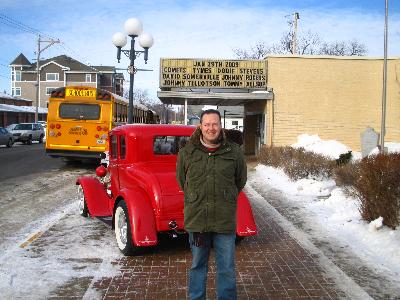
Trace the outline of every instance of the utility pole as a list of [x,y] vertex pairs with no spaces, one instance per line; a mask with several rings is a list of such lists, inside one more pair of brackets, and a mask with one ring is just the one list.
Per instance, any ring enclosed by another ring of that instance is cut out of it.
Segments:
[[292,43],[293,45],[293,54],[296,54],[297,52],[297,20],[301,18],[299,18],[299,14],[300,13],[296,12],[294,14],[294,28],[293,39]]
[[388,0],[385,0],[385,15],[384,36],[384,57],[383,76],[383,80],[382,101],[382,107],[381,128],[381,132],[380,136],[381,140],[380,145],[380,153],[384,153],[384,141],[385,133],[386,105],[386,97],[387,91],[386,93],[387,81],[387,57],[388,27]]
[[[36,69],[37,67],[36,74],[36,99],[35,120],[35,124],[38,120],[38,112],[40,93],[40,72],[39,68],[40,56],[41,52],[42,52],[51,46],[56,43],[60,43],[60,41],[51,39],[49,40],[41,40],[40,34],[39,36],[38,34],[37,47],[37,64]],[[41,48],[41,43],[49,43],[43,49],[39,49]]]

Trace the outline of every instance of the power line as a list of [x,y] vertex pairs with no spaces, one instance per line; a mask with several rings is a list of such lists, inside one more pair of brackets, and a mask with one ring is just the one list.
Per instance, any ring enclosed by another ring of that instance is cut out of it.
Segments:
[[41,32],[38,30],[30,26],[26,25],[21,22],[10,17],[2,13],[0,13],[0,23],[11,27],[15,29],[18,29],[25,32],[33,34],[40,34],[46,37],[52,38],[54,38],[50,36]]
[[[21,30],[21,31],[33,34],[39,34],[42,36],[50,38],[55,40],[59,39],[43,33],[36,29],[30,26],[26,25],[21,22],[14,19],[2,13],[0,13],[0,23],[4,24],[13,28]],[[64,42],[60,41],[61,42],[57,45],[61,48],[65,51],[65,52],[73,54],[70,56],[76,57],[82,62],[85,64],[88,64],[88,59],[83,57],[76,51],[70,47]],[[99,72],[99,70],[98,70],[92,66],[90,66],[90,67]],[[0,65],[6,66],[4,65],[0,63]]]

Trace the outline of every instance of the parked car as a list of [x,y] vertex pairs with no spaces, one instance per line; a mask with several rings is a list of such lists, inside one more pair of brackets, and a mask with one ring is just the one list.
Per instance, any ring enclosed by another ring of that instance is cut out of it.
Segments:
[[12,131],[13,136],[15,142],[22,142],[27,144],[31,144],[33,140],[34,141],[39,141],[39,143],[43,143],[43,139],[45,135],[44,129],[43,128],[41,124],[35,123],[19,123]]
[[[185,233],[183,221],[184,195],[176,180],[176,163],[178,151],[187,141],[195,129],[195,126],[168,125],[132,124],[115,127],[109,134],[109,164],[107,168],[101,166],[96,169],[96,174],[99,178],[88,176],[79,177],[76,182],[79,194],[79,211],[81,215],[95,217],[112,217],[118,247],[124,255],[135,255],[147,247],[156,245],[158,241],[158,233],[168,233],[172,236],[176,236],[181,233]],[[250,204],[244,192],[240,192],[238,199],[236,235],[242,237],[258,234]],[[161,146],[168,142],[169,147]]]
[[13,136],[6,128],[0,127],[0,145],[5,145],[8,147],[12,147],[13,143],[14,145],[14,140]]
[[41,124],[44,129],[46,129],[47,125],[47,122],[45,121],[38,121],[37,123]]
[[6,128],[11,134],[12,131],[18,124],[11,124],[7,126]]

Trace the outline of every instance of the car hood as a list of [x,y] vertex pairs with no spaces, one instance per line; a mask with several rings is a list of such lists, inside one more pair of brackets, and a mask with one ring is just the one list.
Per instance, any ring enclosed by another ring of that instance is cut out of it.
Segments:
[[167,163],[162,163],[156,162],[158,163],[152,163],[146,164],[146,170],[155,177],[158,182],[159,186],[160,186],[162,195],[176,195],[183,192],[180,189],[176,180],[176,163],[169,162]]
[[11,134],[12,132],[12,134],[17,133],[22,133],[20,134],[32,131],[30,130],[12,130]]

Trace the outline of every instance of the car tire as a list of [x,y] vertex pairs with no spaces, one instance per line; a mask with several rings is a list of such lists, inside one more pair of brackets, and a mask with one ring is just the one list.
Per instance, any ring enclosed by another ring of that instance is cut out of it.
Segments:
[[39,138],[39,143],[43,143],[44,135],[41,135]]
[[12,147],[13,146],[13,142],[12,138],[10,138],[6,145],[8,148]]
[[29,146],[30,145],[32,144],[32,136],[29,136],[26,142]]
[[130,256],[139,254],[139,247],[134,246],[132,238],[130,222],[129,216],[126,204],[122,199],[118,204],[115,211],[114,220],[114,228],[118,247],[122,253],[126,256]]
[[86,201],[84,196],[83,189],[81,185],[78,185],[78,210],[80,215],[84,217],[88,217],[89,216],[89,212]]

